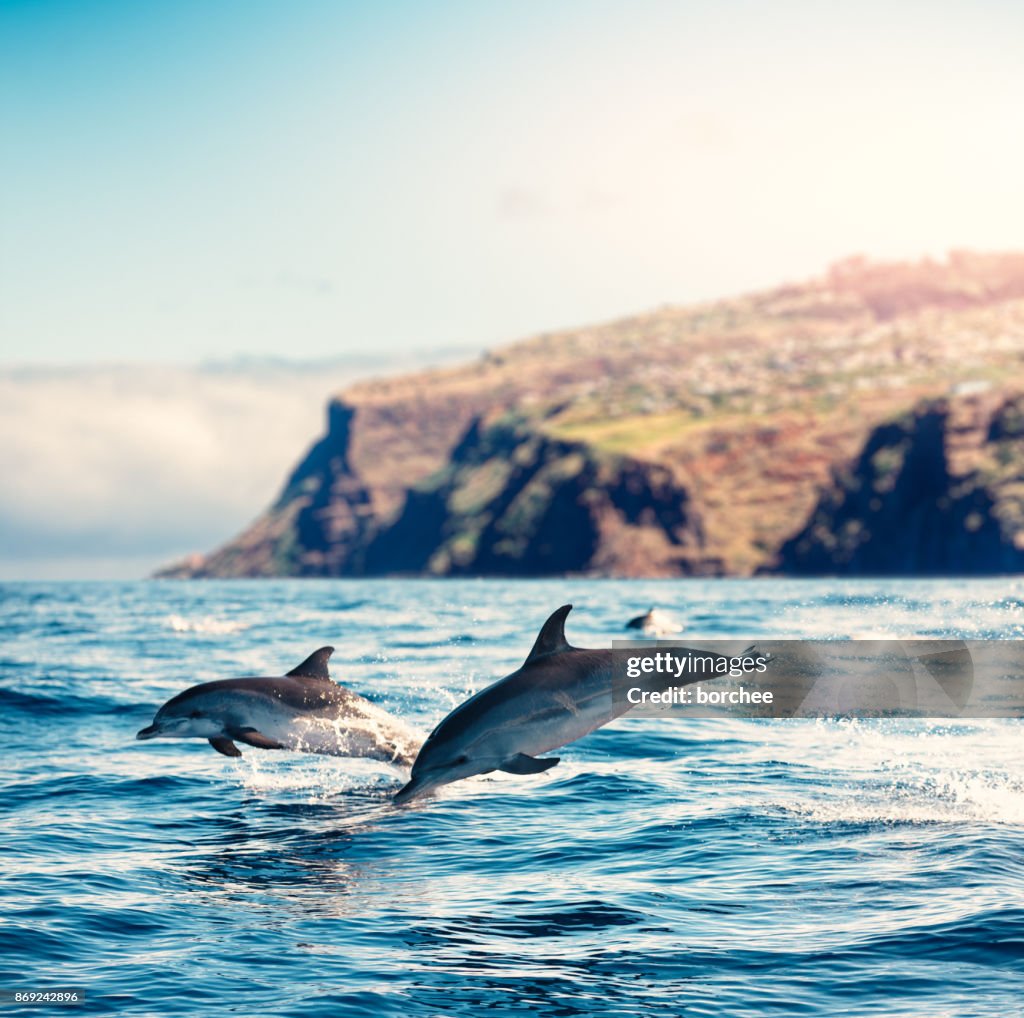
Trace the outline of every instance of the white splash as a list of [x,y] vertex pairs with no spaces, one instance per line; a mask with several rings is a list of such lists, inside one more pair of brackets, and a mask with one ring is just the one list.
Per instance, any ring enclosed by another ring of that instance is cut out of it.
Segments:
[[295,720],[286,743],[292,748],[302,752],[325,755],[372,759],[400,766],[408,766],[415,757],[424,740],[424,736],[399,719],[370,704],[363,704],[361,716],[351,712],[338,718],[316,717],[301,717]]
[[653,606],[646,614],[636,617],[626,624],[627,629],[638,629],[644,637],[653,638],[667,638],[682,633],[684,629],[671,615]]
[[762,750],[796,765],[826,768],[834,774],[826,795],[811,789],[784,802],[783,807],[824,822],[935,823],[981,822],[1024,826],[1024,760],[1020,753],[1021,726],[1015,721],[980,721],[954,724],[933,722],[895,723],[855,721],[839,722],[820,721],[802,729],[790,729],[788,739],[772,739]]
[[286,762],[277,754],[247,753],[235,762],[235,773],[241,785],[253,794],[280,793],[295,796],[304,802],[317,803],[333,801],[339,796],[361,789],[379,791],[381,798],[386,798],[389,791],[393,792],[402,783],[395,769],[374,760],[305,755],[289,757]]

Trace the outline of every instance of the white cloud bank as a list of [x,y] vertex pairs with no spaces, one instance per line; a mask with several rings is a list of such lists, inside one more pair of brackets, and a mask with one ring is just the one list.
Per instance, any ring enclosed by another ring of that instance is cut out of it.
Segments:
[[311,364],[260,362],[195,367],[136,365],[70,368],[14,368],[0,373],[0,578],[138,577],[169,560],[193,551],[205,551],[236,533],[275,497],[288,472],[324,427],[326,399],[353,379],[387,370],[385,360]]

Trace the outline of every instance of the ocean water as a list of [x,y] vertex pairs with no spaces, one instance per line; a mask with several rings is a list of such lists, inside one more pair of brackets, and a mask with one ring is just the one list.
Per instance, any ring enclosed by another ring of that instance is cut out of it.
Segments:
[[372,581],[9,584],[0,587],[0,803],[4,815],[0,880],[0,990],[81,987],[86,1001],[65,1014],[302,1016],[711,1015],[1003,1016],[1024,1014],[1024,746],[1020,721],[780,721],[624,718],[560,752],[562,764],[540,776],[486,776],[449,786],[436,798],[397,810],[388,802],[402,775],[383,764],[254,750],[230,761],[199,741],[134,741],[159,704],[188,685],[213,678],[285,672],[321,644],[334,643],[333,676],[426,730],[469,694],[520,665],[548,612],[567,600],[576,605],[566,631],[578,645],[608,645],[629,617],[655,603],[684,621],[689,634],[711,637],[884,636],[1022,637],[1024,582],[1012,579],[950,582],[730,581]]

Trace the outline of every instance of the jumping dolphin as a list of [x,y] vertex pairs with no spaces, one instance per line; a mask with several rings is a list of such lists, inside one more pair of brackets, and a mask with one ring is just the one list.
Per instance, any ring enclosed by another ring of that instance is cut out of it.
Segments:
[[450,713],[431,733],[413,764],[410,781],[394,796],[397,805],[429,793],[444,784],[496,770],[517,774],[541,773],[557,764],[560,758],[537,759],[537,755],[575,741],[630,709],[628,703],[613,703],[613,652],[609,650],[572,648],[565,639],[564,622],[572,607],[566,604],[555,611],[542,628],[522,668],[482,690]]
[[216,751],[232,758],[242,755],[235,742],[265,749],[289,749],[320,754],[369,758],[404,765],[412,762],[423,737],[373,703],[329,679],[328,662],[334,647],[323,647],[283,677],[251,677],[214,681],[196,685],[173,697],[158,710],[152,724],[137,733],[137,740],[157,738],[206,738]]

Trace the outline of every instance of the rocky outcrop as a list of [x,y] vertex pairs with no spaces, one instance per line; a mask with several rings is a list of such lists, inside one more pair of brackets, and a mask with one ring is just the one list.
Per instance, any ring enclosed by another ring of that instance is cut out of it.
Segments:
[[398,519],[379,533],[367,550],[363,568],[370,574],[421,573],[436,575],[535,576],[581,573],[623,575],[675,575],[708,572],[716,565],[703,560],[703,526],[684,482],[668,467],[595,452],[587,446],[548,438],[525,423],[500,423],[487,428],[476,419],[456,447],[446,468],[409,493]]
[[996,394],[927,401],[911,412],[874,430],[857,459],[837,470],[807,524],[780,547],[773,570],[789,574],[905,576],[1010,573],[1024,571],[1024,397]]
[[942,262],[879,264],[852,258],[815,280],[692,307],[668,307],[603,325],[536,336],[457,367],[358,383],[330,402],[327,432],[308,452],[269,508],[238,536],[212,554],[195,556],[163,572],[173,576],[551,575],[572,572],[633,576],[788,572],[898,575],[1003,571],[1019,569],[1021,464],[1013,387],[1024,362],[1024,256],[957,253]]
[[373,513],[373,494],[350,461],[349,450],[354,409],[337,402],[331,408],[329,430],[296,468],[271,511],[239,538],[187,571],[196,576],[300,574],[310,576],[450,575],[538,576],[574,573],[673,575],[716,571],[718,565],[702,558],[703,531],[684,482],[669,468],[594,451],[575,443],[555,440],[533,431],[526,422],[505,422],[489,426],[474,418],[442,469],[407,491],[396,516],[382,520]]
[[278,499],[255,523],[226,546],[197,561],[188,561],[170,567],[160,575],[218,576],[223,577],[295,575],[341,575],[352,568],[374,525],[372,492],[352,469],[350,455],[353,409],[342,402],[333,400],[328,409],[328,426],[325,436],[314,444],[288,478]]

